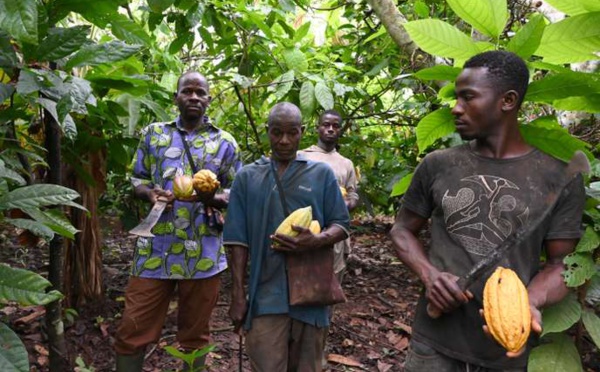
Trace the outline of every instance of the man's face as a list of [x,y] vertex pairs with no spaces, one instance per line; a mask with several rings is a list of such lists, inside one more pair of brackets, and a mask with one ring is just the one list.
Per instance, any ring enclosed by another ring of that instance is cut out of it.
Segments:
[[319,123],[317,130],[318,130],[319,139],[324,143],[329,144],[336,144],[338,140],[341,133],[341,120],[337,115],[327,114],[322,116]]
[[272,152],[272,158],[277,161],[281,161],[285,162],[290,161],[296,158],[296,152],[298,151],[300,140],[301,140],[304,128],[298,118],[291,118],[291,116],[280,115],[277,119],[272,121],[269,125],[268,130],[268,135]]
[[484,139],[494,135],[501,129],[502,119],[502,111],[503,99],[502,95],[495,91],[492,83],[487,74],[487,68],[468,68],[464,69],[456,80],[455,91],[457,100],[452,112],[455,117],[456,130],[460,134],[461,138],[466,140],[477,139]]
[[181,115],[185,120],[196,120],[203,117],[211,100],[208,83],[205,77],[197,73],[191,73],[182,77],[179,83],[175,98],[178,107]]

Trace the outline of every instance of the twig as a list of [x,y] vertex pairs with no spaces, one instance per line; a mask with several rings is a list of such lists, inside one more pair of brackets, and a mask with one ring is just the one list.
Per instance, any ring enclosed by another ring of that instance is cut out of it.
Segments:
[[232,324],[231,326],[227,326],[211,329],[211,333],[217,333],[234,330],[234,326]]
[[384,298],[383,297],[381,294],[377,294],[377,298],[383,303],[389,307],[391,308],[395,308],[395,305],[393,304],[389,301]]

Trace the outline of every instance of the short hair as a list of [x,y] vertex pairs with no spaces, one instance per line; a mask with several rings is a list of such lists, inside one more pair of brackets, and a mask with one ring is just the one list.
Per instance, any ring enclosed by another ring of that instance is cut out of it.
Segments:
[[477,67],[487,68],[488,75],[496,91],[500,94],[502,94],[510,90],[515,90],[519,95],[518,105],[520,106],[523,101],[527,90],[529,79],[529,71],[523,59],[514,53],[507,51],[489,51],[478,54],[472,57],[464,63],[464,68],[479,68]]
[[209,87],[210,88],[208,81],[208,80],[204,75],[197,71],[193,70],[188,70],[181,74],[177,80],[176,91],[179,91],[180,83],[183,78],[189,75],[193,74],[197,74],[201,76],[206,82],[208,88]]
[[280,102],[273,106],[269,113],[267,124],[267,129],[274,121],[278,119],[282,116],[287,116],[289,115],[294,117],[298,122],[301,127],[302,123],[302,117],[300,109],[294,104],[289,102]]
[[319,123],[319,125],[324,117],[324,116],[329,115],[335,116],[339,118],[341,123],[342,120],[343,122],[343,119],[341,115],[338,111],[331,109],[329,109],[320,114],[318,121]]

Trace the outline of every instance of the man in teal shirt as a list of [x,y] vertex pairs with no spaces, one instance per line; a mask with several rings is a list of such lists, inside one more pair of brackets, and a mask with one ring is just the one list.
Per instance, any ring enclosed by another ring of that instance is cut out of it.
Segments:
[[[268,119],[268,133],[273,157],[263,158],[245,167],[237,174],[231,190],[224,233],[224,243],[231,253],[230,264],[233,278],[232,299],[230,314],[236,327],[243,325],[247,331],[246,348],[254,371],[320,371],[323,351],[323,335],[329,323],[327,306],[290,306],[288,298],[288,287],[285,262],[286,251],[305,251],[323,249],[332,249],[331,245],[348,237],[349,215],[335,177],[330,167],[323,163],[314,162],[295,157],[303,131],[300,110],[293,104],[285,102],[273,106]],[[311,206],[314,218],[324,227],[322,233],[314,234],[307,229],[297,228],[299,235],[294,238],[272,234],[285,217],[276,184],[274,171],[278,174],[284,189],[288,210],[293,211],[302,207]],[[250,258],[249,297],[247,301],[245,290],[247,259]],[[274,241],[280,247],[276,250],[272,248]]]

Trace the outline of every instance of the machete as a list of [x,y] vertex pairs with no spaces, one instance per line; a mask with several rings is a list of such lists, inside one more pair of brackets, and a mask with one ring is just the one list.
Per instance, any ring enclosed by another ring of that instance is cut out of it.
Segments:
[[[482,277],[489,270],[497,265],[507,254],[512,248],[519,245],[545,220],[555,207],[563,191],[577,175],[590,172],[590,165],[588,160],[584,153],[580,151],[576,151],[568,164],[565,174],[565,182],[558,187],[556,192],[548,195],[546,199],[549,206],[537,219],[528,224],[521,227],[497,246],[491,254],[478,262],[465,274],[458,279],[457,283],[462,292],[468,289],[471,285]],[[427,313],[432,318],[438,318],[443,313],[431,303],[427,305]]]
[[155,236],[151,231],[157,222],[166,207],[167,203],[166,199],[159,197],[149,213],[143,221],[138,225],[128,232],[131,234],[136,235],[142,237],[153,237]]

